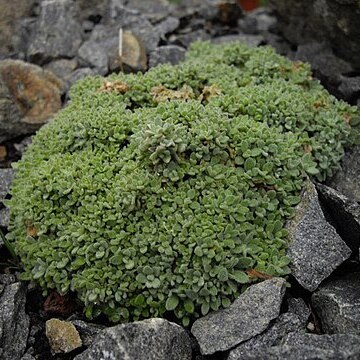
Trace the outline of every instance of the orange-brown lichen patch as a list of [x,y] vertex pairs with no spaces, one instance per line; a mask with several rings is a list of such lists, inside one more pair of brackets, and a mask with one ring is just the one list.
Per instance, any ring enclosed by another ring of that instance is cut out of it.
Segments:
[[7,60],[2,62],[0,69],[0,75],[23,116],[23,121],[30,124],[40,124],[45,122],[53,116],[61,107],[61,97],[64,87],[63,82],[49,71],[45,71],[39,67],[19,60]]

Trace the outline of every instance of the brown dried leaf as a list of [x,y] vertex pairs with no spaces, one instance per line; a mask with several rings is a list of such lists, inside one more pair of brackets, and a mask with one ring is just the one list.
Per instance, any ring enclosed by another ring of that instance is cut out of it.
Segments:
[[100,92],[107,92],[114,91],[124,94],[128,91],[129,91],[129,86],[125,83],[119,80],[115,81],[109,81],[105,80],[103,84],[97,91]]
[[192,88],[186,85],[182,85],[184,86],[181,89],[177,90],[167,89],[166,87],[162,86],[157,86],[152,88],[151,90],[151,94],[156,102],[163,102],[173,100],[187,100],[194,99],[195,95]]
[[28,226],[26,230],[27,232],[27,236],[36,237],[37,235],[37,229],[33,226]]
[[259,271],[254,269],[247,269],[246,272],[250,278],[256,278],[268,280],[266,279],[271,279],[274,277],[270,275]]

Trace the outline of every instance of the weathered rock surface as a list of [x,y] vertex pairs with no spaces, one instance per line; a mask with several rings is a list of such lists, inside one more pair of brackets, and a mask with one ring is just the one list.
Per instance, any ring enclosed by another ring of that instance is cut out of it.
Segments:
[[360,273],[354,273],[320,286],[318,290],[312,295],[312,303],[315,310],[321,320],[323,330],[327,333],[331,334],[336,333],[351,333],[360,335]]
[[255,352],[250,352],[243,354],[241,358],[237,358],[237,360],[260,360],[279,360],[283,359],[290,360],[350,360],[356,360],[359,358],[360,350],[360,337],[358,336],[345,334],[325,335],[318,335],[293,332],[287,336],[281,345],[262,350]]
[[[109,70],[112,71],[119,71],[123,67],[128,71],[144,71],[147,67],[147,58],[144,43],[141,37],[130,31],[122,31],[122,41],[119,41],[120,34],[118,27],[113,27],[102,25],[97,25],[94,29],[89,40],[85,42],[80,48],[78,54],[81,62],[88,66],[92,67],[96,73],[103,75],[107,74]],[[122,49],[122,56],[120,59],[119,52],[120,42]]]
[[329,182],[329,186],[335,189],[342,194],[355,201],[360,202],[360,183],[358,180],[360,177],[360,146],[355,146],[347,152],[342,160],[341,168]]
[[352,250],[356,257],[359,255],[360,239],[360,206],[357,201],[350,199],[331,188],[318,183],[317,188],[319,191],[320,199],[325,205],[327,211],[330,215],[338,231],[342,238]]
[[74,59],[63,59],[55,60],[45,66],[44,69],[51,71],[54,74],[66,84],[69,80],[73,72],[77,67],[77,61],[74,57]]
[[165,35],[172,32],[178,28],[180,24],[180,22],[178,18],[170,16],[171,17],[169,17],[165,19],[155,26],[155,30],[159,35],[161,39],[165,39]]
[[[4,209],[0,209],[0,227],[2,227],[7,228],[9,224],[10,220],[10,212],[8,208],[2,208]],[[2,239],[0,237],[0,245],[4,244],[3,243]]]
[[17,360],[21,358],[25,351],[29,328],[29,319],[25,312],[26,292],[26,285],[21,283],[16,283],[5,286],[1,284],[0,293],[0,359]]
[[72,320],[71,322],[75,327],[79,334],[83,345],[87,347],[88,347],[92,344],[95,337],[99,332],[105,328],[106,327],[101,325],[89,323],[81,320]]
[[304,326],[306,325],[311,314],[311,312],[309,308],[306,304],[304,300],[301,298],[290,298],[287,300],[288,308],[288,312],[294,314],[299,317],[299,318],[303,325]]
[[185,330],[181,327],[164,319],[154,318],[153,319],[118,325],[102,331],[97,335],[94,342],[90,348],[74,358],[77,360],[110,359],[145,360],[190,360],[192,355],[191,345],[191,341]]
[[10,1],[6,0],[0,0],[0,54],[6,57],[15,52],[18,51],[18,40],[17,36],[19,32],[20,23],[24,17],[30,16],[33,7],[37,0],[14,0]]
[[356,0],[304,0],[300,2],[296,0],[271,0],[271,4],[275,8],[278,15],[279,22],[279,26],[286,38],[294,44],[301,44],[308,43],[316,39],[320,41],[327,39],[335,51],[350,61],[352,65],[358,68],[360,67],[360,44],[358,40],[360,37],[360,28],[358,25],[358,20],[360,16],[360,3]]
[[13,180],[15,174],[15,170],[11,168],[7,169],[0,169],[0,202],[5,199],[6,196],[9,192],[10,186]]
[[61,95],[63,91],[63,84],[55,75],[36,66],[19,60],[5,60],[0,62],[0,143],[13,137],[34,132],[50,119],[61,107]]
[[285,280],[280,278],[274,278],[255,285],[250,286],[243,294],[231,304],[229,308],[217,311],[209,314],[195,321],[191,329],[191,331],[196,338],[200,346],[201,353],[204,355],[212,354],[218,351],[225,351],[263,332],[268,326],[270,321],[278,317],[285,289]]
[[62,321],[58,319],[54,318],[46,321],[46,336],[48,339],[51,349],[53,353],[66,353],[70,352],[75,349],[82,346],[82,342],[80,336],[78,332],[73,324],[67,321]]
[[120,28],[123,28],[124,31],[130,31],[143,41],[143,43],[147,52],[153,51],[157,46],[160,40],[160,34],[157,32],[155,27],[150,23],[148,19],[137,11],[128,9],[121,5],[115,4],[113,7],[109,18],[105,18],[105,22],[107,22],[107,29],[109,34],[109,38],[111,38],[110,34],[115,32],[117,37]]
[[312,42],[298,46],[295,56],[295,60],[299,60],[310,63],[315,76],[328,85],[326,86],[331,86],[335,88],[340,84],[342,79],[341,75],[352,72],[352,66],[344,60],[336,56],[326,43]]
[[175,6],[167,1],[165,0],[149,0],[145,1],[141,0],[126,0],[126,6],[128,9],[137,10],[152,22],[158,22],[163,19],[169,16],[173,12],[175,12]]
[[326,220],[320,205],[315,187],[311,182],[308,182],[303,195],[302,200],[296,208],[295,213],[295,217],[289,222],[287,226],[289,233],[289,245],[287,253],[291,260],[290,267],[293,275],[304,288],[310,291],[314,291],[324,279],[325,279],[344,261],[351,255],[351,251],[332,226]]
[[299,331],[305,328],[299,316],[291,313],[284,313],[279,316],[272,325],[268,326],[270,327],[262,333],[241,344],[231,351],[227,360],[234,360],[241,359],[244,354],[260,351],[264,351],[264,349],[274,346],[278,345],[281,341],[287,334],[295,331]]
[[34,32],[31,37],[27,53],[28,59],[32,62],[39,64],[43,64],[51,60],[61,58],[69,58],[74,57],[82,41],[82,29],[76,18],[78,13],[77,5],[74,1],[68,0],[46,0],[41,3],[40,15],[35,25]]
[[217,37],[212,40],[213,43],[219,43],[234,42],[238,42],[246,44],[246,45],[255,47],[261,44],[264,40],[264,38],[260,35],[240,34],[237,34],[233,35],[228,35]]
[[173,45],[166,45],[168,46],[163,46],[159,47],[152,52],[150,53],[149,62],[149,68],[156,66],[160,64],[168,63],[174,65],[184,60],[186,51],[185,49],[179,46]]

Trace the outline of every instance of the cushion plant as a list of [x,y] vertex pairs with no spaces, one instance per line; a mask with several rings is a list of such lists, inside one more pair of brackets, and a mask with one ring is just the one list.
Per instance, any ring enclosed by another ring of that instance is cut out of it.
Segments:
[[10,232],[7,237],[13,244],[23,266],[23,278],[38,282],[45,292],[55,289],[61,293],[74,291],[82,302],[88,318],[103,313],[113,322],[161,316],[170,311],[186,326],[194,318],[230,304],[247,284],[258,280],[252,270],[272,276],[282,276],[289,273],[289,260],[286,256],[287,234],[283,224],[292,216],[307,175],[323,180],[335,171],[347,145],[354,143],[359,114],[355,108],[330,96],[312,76],[308,65],[289,61],[268,48],[250,48],[238,44],[216,45],[197,43],[189,51],[185,62],[177,66],[161,65],[144,74],[112,75],[107,78],[89,77],[76,84],[71,91],[71,101],[53,120],[39,131],[21,161],[16,164],[17,174],[12,188]]

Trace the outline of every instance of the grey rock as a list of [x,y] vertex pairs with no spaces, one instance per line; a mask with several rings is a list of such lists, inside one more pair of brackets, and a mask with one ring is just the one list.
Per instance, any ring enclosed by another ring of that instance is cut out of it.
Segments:
[[81,320],[72,320],[71,322],[75,327],[78,332],[79,332],[82,343],[84,346],[89,347],[93,342],[95,337],[99,332],[105,328],[105,326],[94,324],[88,323]]
[[291,360],[358,360],[360,352],[360,337],[358,336],[346,334],[326,335],[321,335],[307,334],[296,332],[292,332],[286,337],[282,345],[276,346],[255,352],[244,354],[238,360],[284,360],[282,359]]
[[30,16],[36,0],[16,0],[10,1],[2,0],[0,3],[1,12],[0,10],[0,52],[5,58],[15,53],[15,54],[19,52],[19,46],[18,42],[21,40],[19,36],[19,32],[21,32],[21,24],[24,18]]
[[297,315],[290,313],[284,313],[286,314],[281,314],[269,328],[262,333],[241,344],[234,349],[230,351],[229,356],[227,360],[234,360],[241,359],[244,354],[260,351],[264,351],[264,349],[280,344],[281,341],[288,333],[305,329],[301,320]]
[[298,316],[304,326],[306,325],[311,314],[311,311],[302,298],[289,298],[287,301],[289,314],[290,313],[292,313]]
[[6,169],[0,169],[0,202],[5,199],[6,196],[9,192],[10,186],[14,178],[15,172],[15,170],[10,168]]
[[0,297],[0,352],[2,351],[1,355],[3,359],[12,360],[19,360],[25,352],[27,339],[29,330],[29,317],[25,314],[26,291],[26,285],[21,283],[14,283],[16,284],[6,285]]
[[359,253],[360,241],[360,206],[357,201],[350,199],[331,188],[318,183],[317,188],[319,192],[320,199],[325,206],[327,211],[330,215],[338,231],[342,238],[352,250],[356,257]]
[[12,274],[0,274],[0,284],[5,285],[10,285],[16,282],[16,276]]
[[159,35],[160,37],[164,39],[166,34],[170,33],[177,29],[179,27],[180,23],[179,19],[175,17],[170,16],[155,26],[155,30]]
[[[142,40],[147,52],[155,50],[160,40],[160,34],[157,32],[155,27],[150,23],[148,19],[137,11],[131,10],[120,5],[116,5],[112,10],[110,18],[104,20],[106,24],[107,22],[105,38],[110,39],[113,37],[118,37],[119,29],[122,28],[125,30],[130,31]],[[118,40],[117,43],[118,46]]]
[[354,273],[320,286],[318,290],[312,295],[312,303],[315,310],[321,320],[322,326],[324,331],[329,334],[338,333],[351,333],[360,335],[360,273]]
[[278,24],[279,28],[287,39],[294,44],[305,44],[315,40],[322,41],[326,40],[339,55],[350,61],[353,66],[359,68],[360,66],[360,44],[358,40],[360,36],[360,29],[358,25],[358,21],[360,14],[360,3],[356,0],[346,2],[337,0],[304,0],[300,2],[296,0],[271,0],[270,3],[275,9],[278,16]]
[[360,177],[360,146],[355,146],[347,152],[342,160],[341,168],[329,182],[329,186],[335,189],[340,193],[355,201],[360,202],[360,183],[358,180]]
[[107,52],[105,47],[101,41],[94,41],[90,38],[88,41],[84,42],[82,46],[78,49],[78,55],[80,60],[85,66],[89,66],[93,68],[95,72],[101,75],[106,75],[108,71],[108,57]]
[[191,341],[185,330],[181,327],[164,319],[154,318],[153,319],[118,325],[102,331],[97,335],[94,342],[90,348],[74,358],[76,360],[111,359],[144,360],[190,360],[192,356],[191,349]]
[[67,82],[68,81],[71,74],[77,67],[77,61],[74,57],[74,59],[63,59],[55,60],[44,66],[45,69],[50,71],[65,82]]
[[212,354],[218,351],[225,351],[263,332],[268,326],[270,321],[278,317],[285,289],[285,280],[280,278],[274,278],[255,285],[251,286],[232,303],[229,308],[220,310],[209,314],[195,321],[191,329],[191,331],[199,343],[201,353],[204,355]]
[[246,13],[244,17],[239,20],[239,27],[244,33],[251,34],[258,34],[263,32],[267,32],[274,27],[277,21],[276,17],[272,13],[268,8],[263,7],[259,7],[253,11]]
[[46,0],[41,3],[41,8],[40,15],[35,26],[34,34],[32,34],[27,53],[28,58],[32,62],[42,64],[51,60],[61,58],[70,58],[75,56],[82,41],[82,31],[81,26],[76,19],[78,11],[75,1],[69,0]]
[[25,354],[21,359],[22,360],[35,360],[35,356],[34,358],[33,356],[29,354]]
[[[4,209],[0,209],[0,227],[2,227],[7,228],[9,224],[10,220],[10,212],[8,208],[2,208]],[[2,239],[0,237],[0,245],[4,244],[3,243]]]
[[71,75],[68,81],[70,85],[74,84],[77,81],[87,76],[91,76],[95,75],[95,73],[93,69],[87,68],[81,68],[76,70],[71,74]]
[[32,133],[36,131],[54,115],[61,107],[61,96],[64,90],[64,83],[49,71],[44,71],[41,67],[18,60],[5,60],[0,62],[0,143],[15,137]]
[[199,29],[186,34],[184,34],[178,35],[176,38],[177,42],[178,42],[183,46],[187,48],[192,42],[203,40],[202,41],[210,40],[211,36],[206,31],[202,29]]
[[104,17],[107,12],[109,8],[109,0],[76,0],[77,3],[80,11],[79,12],[79,16],[81,20],[92,19],[100,18]]
[[341,79],[341,84],[338,89],[342,98],[349,102],[351,102],[358,98],[360,98],[360,76],[350,77],[344,77],[344,75]]
[[341,81],[341,74],[345,74],[352,71],[352,67],[349,63],[334,55],[334,54],[330,47],[325,43],[312,42],[307,44],[301,45],[298,48],[295,56],[295,60],[299,60],[304,61],[310,63],[315,74],[318,77],[322,80],[334,85],[335,86],[339,85]]
[[35,360],[35,357],[30,354],[26,354],[20,359],[23,360]]
[[24,152],[31,143],[32,142],[32,138],[33,137],[30,136],[26,137],[18,143],[13,143],[15,150],[21,154],[25,153]]
[[169,16],[173,12],[175,12],[175,6],[167,1],[161,0],[146,0],[148,1],[140,0],[126,0],[126,8],[139,11],[143,15],[149,20],[156,23]]
[[162,46],[157,48],[157,49],[150,53],[149,60],[149,68],[156,66],[160,64],[169,63],[173,65],[174,65],[184,60],[186,51],[185,49],[179,46],[173,45],[168,45],[166,46]]
[[314,291],[324,279],[325,279],[344,261],[351,256],[351,251],[332,226],[326,220],[318,200],[318,196],[314,185],[309,181],[306,186],[301,201],[296,208],[294,218],[287,225],[289,233],[289,246],[287,250],[287,255],[291,260],[290,268],[293,275],[304,288],[310,291]]
[[264,38],[260,35],[237,34],[236,34],[234,35],[228,35],[217,37],[212,40],[212,42],[218,44],[220,43],[235,42],[243,43],[249,46],[255,47],[260,45],[260,44],[264,42]]

